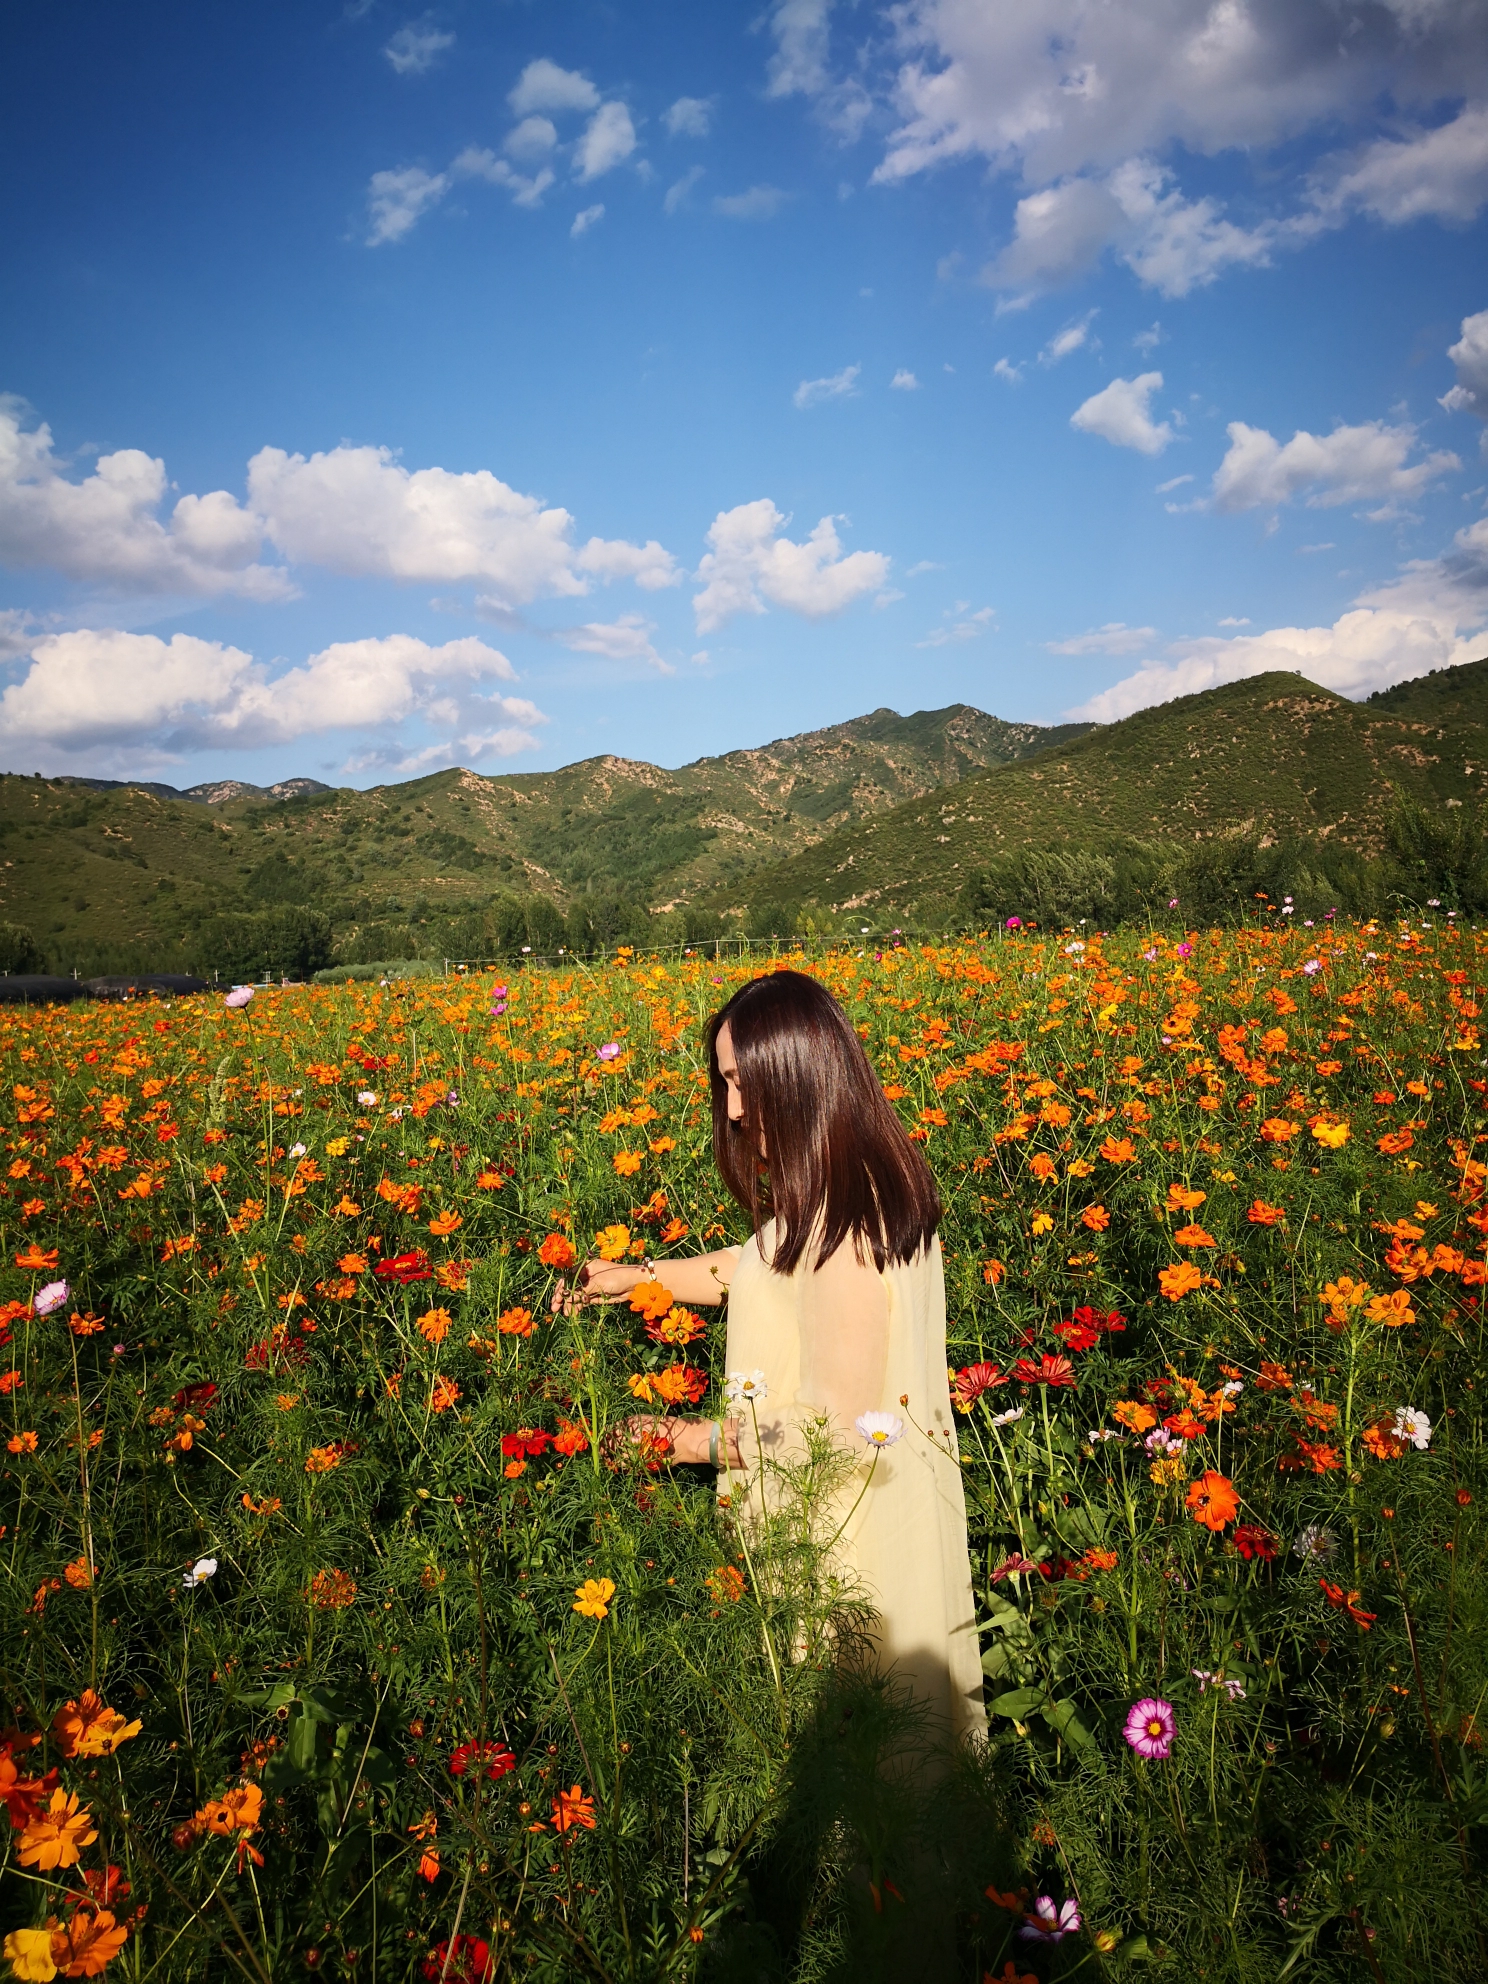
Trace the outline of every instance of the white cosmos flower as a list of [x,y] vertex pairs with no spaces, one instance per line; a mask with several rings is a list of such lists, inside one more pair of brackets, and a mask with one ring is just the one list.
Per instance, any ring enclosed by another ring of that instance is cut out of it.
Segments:
[[1087,1440],[1092,1446],[1114,1440],[1119,1440],[1123,1437],[1119,1430],[1106,1428],[1090,1430],[1087,1435]]
[[870,1446],[881,1447],[893,1445],[901,1438],[904,1431],[904,1423],[898,1416],[888,1413],[872,1411],[858,1416],[854,1423],[858,1433]]
[[1015,1408],[1011,1408],[993,1416],[991,1423],[993,1427],[999,1427],[1017,1422],[1025,1415],[1026,1407],[1020,1406]]
[[358,1092],[356,1099],[359,1105],[365,1107],[375,1106],[378,1100],[377,1094],[369,1089]]
[[211,1557],[202,1557],[184,1574],[183,1583],[185,1589],[193,1589],[205,1583],[216,1574],[218,1567],[218,1560]]
[[1428,1415],[1416,1408],[1404,1406],[1397,1410],[1392,1428],[1395,1438],[1407,1441],[1419,1451],[1425,1451],[1429,1446],[1432,1433],[1432,1425]]
[[759,1403],[768,1396],[768,1385],[763,1371],[757,1369],[750,1373],[732,1373],[728,1375],[725,1388],[726,1398],[731,1402]]
[[290,1147],[289,1154],[290,1157],[297,1158],[306,1154],[307,1147],[302,1143],[296,1143]]

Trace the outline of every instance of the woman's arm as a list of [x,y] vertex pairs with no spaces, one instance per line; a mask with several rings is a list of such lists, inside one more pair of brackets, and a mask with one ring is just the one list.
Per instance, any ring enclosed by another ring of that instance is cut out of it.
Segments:
[[[715,1459],[712,1449],[712,1420],[675,1416],[633,1415],[623,1422],[624,1430],[638,1442],[646,1432],[666,1440],[671,1448],[667,1458],[674,1463],[704,1465]],[[743,1462],[739,1441],[741,1421],[737,1418],[718,1421],[721,1433],[716,1459],[721,1462],[725,1460],[732,1469],[742,1470]]]
[[655,1277],[682,1303],[697,1306],[715,1305],[723,1300],[738,1262],[740,1249],[734,1246],[702,1255],[675,1258],[653,1264],[651,1271],[637,1263],[610,1263],[589,1259],[576,1271],[571,1291],[561,1279],[553,1295],[553,1310],[573,1307],[593,1299],[614,1300],[628,1295],[641,1281]]

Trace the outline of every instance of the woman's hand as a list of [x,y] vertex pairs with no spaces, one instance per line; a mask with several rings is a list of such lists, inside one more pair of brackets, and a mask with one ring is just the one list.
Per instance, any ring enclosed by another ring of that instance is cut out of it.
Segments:
[[[644,1457],[684,1465],[708,1465],[712,1457],[710,1451],[713,1420],[683,1417],[636,1414],[621,1421],[606,1434],[605,1446],[613,1453],[628,1446],[645,1449],[651,1443]],[[722,1432],[719,1454],[733,1469],[742,1470],[743,1462],[739,1444],[740,1420],[720,1421]]]
[[591,1300],[615,1300],[629,1293],[645,1276],[645,1269],[635,1264],[607,1262],[590,1258],[581,1264],[571,1282],[560,1276],[554,1287],[550,1305],[552,1313],[572,1314]]

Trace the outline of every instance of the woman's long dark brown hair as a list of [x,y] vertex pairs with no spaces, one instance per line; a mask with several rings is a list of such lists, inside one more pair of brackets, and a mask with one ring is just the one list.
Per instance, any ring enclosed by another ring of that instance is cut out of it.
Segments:
[[[822,1265],[851,1234],[860,1258],[870,1249],[877,1268],[914,1258],[933,1239],[942,1209],[930,1170],[888,1101],[846,1012],[817,980],[796,971],[781,969],[744,984],[708,1025],[714,1155],[725,1183],[759,1228],[772,1214],[777,1223],[772,1269],[783,1274],[793,1271],[813,1234],[819,1234],[813,1267]],[[745,1113],[743,1124],[731,1124],[717,1057],[717,1034],[728,1023]],[[769,1184],[761,1182],[761,1147]]]

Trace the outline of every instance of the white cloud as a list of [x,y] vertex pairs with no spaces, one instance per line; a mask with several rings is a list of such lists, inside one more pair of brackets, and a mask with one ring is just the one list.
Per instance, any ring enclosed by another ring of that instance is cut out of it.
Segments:
[[1165,336],[1159,322],[1155,322],[1151,327],[1136,334],[1131,341],[1134,348],[1144,352],[1151,351],[1164,341]]
[[1250,617],[1225,616],[1216,623],[1222,627],[1231,627],[1236,628],[1251,625]]
[[943,564],[937,561],[921,560],[910,566],[905,574],[905,578],[915,578],[929,572],[946,569]]
[[766,220],[774,217],[789,197],[783,190],[767,184],[753,185],[741,194],[716,197],[712,203],[714,211],[722,217],[739,220]]
[[450,175],[464,178],[479,178],[510,191],[514,204],[532,210],[540,205],[544,194],[556,182],[552,168],[543,167],[531,176],[523,175],[486,148],[468,147],[451,163]]
[[695,166],[669,187],[663,201],[664,212],[669,216],[674,214],[685,204],[692,189],[704,175],[704,167]]
[[1045,366],[1050,366],[1091,342],[1090,335],[1091,326],[1098,310],[1092,309],[1079,321],[1065,327],[1046,345],[1039,355],[1039,362]]
[[597,203],[582,210],[576,215],[570,229],[571,238],[580,238],[604,217],[606,207],[601,203]]
[[832,0],[777,0],[770,17],[770,28],[776,48],[767,65],[767,93],[775,98],[795,94],[817,95],[828,88],[830,80],[828,68],[829,22]]
[[642,661],[663,674],[674,674],[674,670],[655,649],[650,638],[655,631],[654,624],[638,614],[629,614],[609,623],[597,622],[556,630],[553,637],[562,645],[572,650],[619,661]]
[[393,69],[400,75],[421,74],[427,72],[442,53],[453,45],[456,37],[453,33],[435,28],[427,20],[408,24],[397,31],[382,50]]
[[906,391],[916,391],[920,389],[920,382],[913,371],[905,368],[898,368],[890,381],[891,389]]
[[769,603],[815,619],[833,614],[885,584],[891,560],[882,553],[864,550],[844,555],[832,517],[823,517],[803,544],[780,535],[790,520],[766,497],[718,514],[707,535],[708,549],[696,575],[704,584],[692,601],[699,633],[712,633],[736,613],[763,613]]
[[42,636],[43,630],[26,609],[0,609],[0,665],[19,657],[29,655]]
[[1396,501],[1412,499],[1438,477],[1461,466],[1456,455],[1443,451],[1407,467],[1406,459],[1417,443],[1417,429],[1408,423],[1392,426],[1378,421],[1336,428],[1326,437],[1299,431],[1282,446],[1268,432],[1237,421],[1228,425],[1229,448],[1212,481],[1214,508],[1229,512],[1284,503],[1306,489],[1308,507],[1326,507],[1380,497]]
[[1011,384],[1021,383],[1024,368],[1022,363],[1013,364],[1005,357],[999,357],[993,367],[994,375]]
[[1456,382],[1438,402],[1449,412],[1468,411],[1488,420],[1488,309],[1462,319],[1460,341],[1448,348],[1447,356],[1453,361],[1456,372]]
[[961,643],[978,637],[991,630],[996,618],[995,609],[987,607],[968,613],[968,601],[959,601],[942,616],[952,623],[935,629],[915,644],[920,649]]
[[[161,757],[210,748],[263,748],[337,730],[378,731],[429,720],[467,729],[462,745],[481,740],[486,754],[524,748],[534,743],[533,728],[546,720],[530,701],[490,692],[489,684],[516,679],[508,658],[472,636],[434,647],[406,634],[334,644],[274,677],[242,649],[177,633],[167,642],[151,634],[85,629],[46,637],[36,644],[29,672],[0,696],[0,725],[9,743],[57,755],[152,752]],[[477,736],[494,716],[505,720],[505,746],[492,735]]]
[[238,595],[263,601],[292,597],[295,590],[284,571],[256,563],[264,538],[263,520],[225,491],[180,496],[164,524],[157,515],[169,491],[164,462],[132,448],[101,456],[82,481],[69,481],[55,455],[49,426],[22,429],[22,404],[0,396],[0,563],[12,567],[47,567],[78,581],[137,594]]
[[549,118],[538,115],[531,115],[522,119],[507,135],[503,142],[503,150],[513,157],[528,160],[542,157],[551,152],[557,143],[557,129]]
[[1410,564],[1400,578],[1364,592],[1332,626],[1275,628],[1256,635],[1226,639],[1206,637],[1171,644],[1169,661],[1150,663],[1068,714],[1097,721],[1111,721],[1144,707],[1271,670],[1293,670],[1342,695],[1357,698],[1432,670],[1479,659],[1488,625],[1488,518],[1459,532],[1442,558]]
[[423,215],[442,200],[451,182],[446,173],[432,174],[422,167],[413,166],[399,169],[379,171],[372,175],[368,190],[369,231],[366,245],[375,246],[402,240]]
[[[1387,224],[1400,225],[1425,217],[1462,225],[1472,221],[1488,199],[1488,104],[1468,104],[1453,120],[1434,129],[1382,137],[1369,144],[1330,179],[1320,174],[1314,190],[1315,204],[1322,218],[1338,220],[1358,209]],[[1456,89],[1444,89],[1443,95],[1457,95]]]
[[534,112],[592,111],[599,105],[599,92],[588,78],[578,72],[565,70],[547,58],[540,58],[527,65],[517,83],[508,94],[508,104],[513,114],[520,119]]
[[716,99],[684,96],[674,101],[663,114],[662,122],[671,137],[687,136],[701,139],[709,136]]
[[1155,493],[1164,495],[1182,486],[1195,480],[1194,474],[1186,473],[1175,476],[1156,486]]
[[437,467],[408,471],[385,448],[343,446],[308,458],[265,447],[248,464],[249,499],[265,518],[267,534],[289,559],[356,576],[437,582],[483,581],[504,606],[523,605],[541,596],[574,597],[589,591],[589,577],[631,576],[648,589],[675,582],[671,556],[654,542],[641,546],[592,539],[579,551],[570,540],[572,518],[567,511],[515,491],[488,471],[453,473]]
[[856,383],[862,367],[854,363],[835,375],[801,382],[793,394],[793,404],[799,410],[806,410],[822,401],[856,395]]
[[575,177],[583,184],[608,172],[628,158],[636,147],[637,139],[629,111],[622,102],[612,101],[602,104],[594,114],[578,142],[575,153]]
[[1071,416],[1071,425],[1120,446],[1129,447],[1151,456],[1160,453],[1172,439],[1172,429],[1166,421],[1154,424],[1149,413],[1151,396],[1163,383],[1163,375],[1153,370],[1132,380],[1118,379],[1080,405]]
[[1127,655],[1139,652],[1157,638],[1157,630],[1151,626],[1133,627],[1118,622],[1110,623],[1063,641],[1044,643],[1047,651],[1055,654],[1077,656],[1092,654]]

